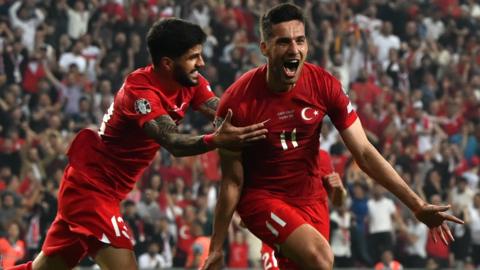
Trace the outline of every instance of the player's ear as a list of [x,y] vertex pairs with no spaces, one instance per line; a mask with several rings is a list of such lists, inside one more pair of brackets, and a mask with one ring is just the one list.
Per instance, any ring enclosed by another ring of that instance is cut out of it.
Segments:
[[260,48],[262,55],[267,56],[267,45],[265,41],[262,41],[260,44]]
[[174,67],[174,60],[169,57],[162,57],[159,62],[159,66],[163,69],[168,71],[172,71]]

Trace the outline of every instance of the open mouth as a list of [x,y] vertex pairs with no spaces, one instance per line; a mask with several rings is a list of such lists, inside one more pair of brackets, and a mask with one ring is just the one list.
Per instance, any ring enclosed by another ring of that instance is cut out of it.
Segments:
[[287,60],[283,63],[283,67],[284,73],[286,76],[287,77],[294,77],[298,68],[300,61],[297,59],[290,59],[292,60]]

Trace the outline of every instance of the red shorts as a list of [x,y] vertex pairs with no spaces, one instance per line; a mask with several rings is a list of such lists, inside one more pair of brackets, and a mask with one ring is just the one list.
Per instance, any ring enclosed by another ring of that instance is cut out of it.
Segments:
[[65,170],[58,195],[58,210],[57,215],[48,232],[42,250],[47,256],[60,255],[66,262],[69,267],[75,266],[82,258],[88,254],[94,258],[99,249],[106,245],[110,245],[117,248],[121,248],[133,250],[131,238],[127,227],[124,223],[120,211],[120,201],[87,184],[83,180],[86,176],[69,165]]
[[[280,199],[275,198],[256,197],[255,194],[249,194],[241,200],[237,208],[237,210],[247,228],[264,243],[271,247],[277,247],[284,242],[293,231],[303,224],[309,224],[322,234],[328,242],[329,236],[329,215],[328,204],[326,200],[316,202],[312,204],[299,206],[287,203]],[[277,257],[278,263],[282,266],[282,258]],[[274,264],[272,260],[272,270]]]

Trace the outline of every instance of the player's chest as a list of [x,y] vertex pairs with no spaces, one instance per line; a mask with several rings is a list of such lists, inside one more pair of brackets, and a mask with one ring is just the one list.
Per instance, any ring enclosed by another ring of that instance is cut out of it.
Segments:
[[190,104],[193,97],[193,95],[188,92],[184,91],[186,92],[180,92],[175,95],[165,97],[161,100],[163,108],[164,108],[172,119],[176,122],[182,120]]
[[320,104],[302,99],[293,99],[287,99],[271,100],[268,102],[261,103],[246,112],[251,123],[256,123],[266,121],[265,125],[268,130],[266,143],[278,148],[285,150],[289,148],[294,148],[299,147],[301,143],[310,145],[310,141],[318,140],[318,136],[323,118],[325,115],[325,108]]

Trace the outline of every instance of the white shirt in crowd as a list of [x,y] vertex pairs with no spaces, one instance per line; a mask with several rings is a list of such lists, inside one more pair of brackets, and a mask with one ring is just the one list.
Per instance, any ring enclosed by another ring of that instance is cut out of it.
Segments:
[[350,246],[351,242],[350,228],[351,224],[351,215],[349,212],[345,212],[341,217],[337,211],[333,211],[330,216],[330,220],[338,224],[338,228],[332,231],[331,240],[331,244],[332,250],[335,256],[346,257],[351,257],[351,250]]
[[71,38],[76,39],[80,38],[83,35],[87,32],[88,28],[88,24],[90,17],[90,13],[88,10],[80,11],[70,8],[67,9],[68,19],[68,34]]
[[426,253],[426,246],[427,240],[428,230],[427,226],[420,222],[409,221],[408,226],[408,233],[415,236],[417,240],[413,243],[407,246],[406,251],[408,254],[413,255],[417,255],[421,257],[422,258],[426,258],[427,254]]
[[444,33],[445,29],[444,23],[440,20],[438,20],[434,21],[431,17],[426,17],[423,21],[424,26],[425,24],[427,35],[427,39],[432,40],[436,40]]
[[392,200],[385,197],[383,197],[378,200],[374,200],[373,198],[369,199],[367,203],[368,208],[369,228],[369,232],[372,233],[393,232],[393,228],[392,215],[397,211]]
[[470,224],[471,233],[472,239],[472,243],[475,245],[480,245],[480,208],[474,208],[472,204],[469,208],[469,213],[471,221]]
[[392,34],[387,36],[384,35],[380,33],[378,34],[373,35],[373,42],[376,46],[378,50],[377,58],[380,63],[384,63],[384,62],[388,61],[388,57],[389,51],[393,48],[397,50],[400,49],[400,40],[397,36]]
[[9,14],[10,22],[14,28],[18,28],[21,29],[22,35],[22,43],[31,53],[34,49],[35,43],[35,36],[37,27],[45,20],[45,16],[41,10],[37,8],[34,9],[35,16],[26,20],[23,20],[18,17],[17,13],[21,7],[23,1],[17,1],[12,4],[9,10]]
[[459,209],[464,209],[468,207],[468,206],[472,204],[475,193],[468,185],[463,192],[459,192],[459,188],[457,187],[452,188],[451,197],[452,204],[456,205]]
[[66,52],[61,55],[59,62],[61,69],[65,71],[68,70],[71,64],[75,64],[78,68],[81,73],[83,73],[86,71],[87,63],[86,59],[84,56],[80,55],[75,55],[74,53],[70,52]]
[[154,254],[156,255],[152,256],[147,252],[148,253],[143,253],[139,258],[138,260],[139,268],[144,269],[161,269],[166,267],[164,258],[159,254]]

